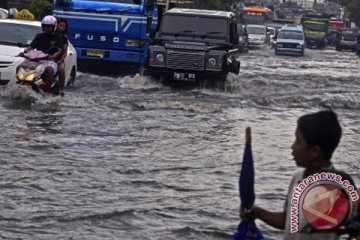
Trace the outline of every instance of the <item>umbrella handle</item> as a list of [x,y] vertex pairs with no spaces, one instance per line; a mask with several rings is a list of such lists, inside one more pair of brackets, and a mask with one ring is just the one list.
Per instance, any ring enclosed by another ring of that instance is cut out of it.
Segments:
[[246,129],[246,136],[245,141],[246,139],[246,144],[251,144],[251,129],[252,128],[248,127]]

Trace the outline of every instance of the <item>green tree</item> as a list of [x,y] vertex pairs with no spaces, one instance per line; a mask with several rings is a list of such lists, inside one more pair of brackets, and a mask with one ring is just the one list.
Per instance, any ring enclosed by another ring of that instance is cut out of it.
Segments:
[[197,0],[196,3],[196,8],[213,10],[217,10],[230,11],[231,2],[228,0],[229,1],[219,0]]
[[360,26],[360,1],[358,0],[352,0],[349,2],[348,9],[350,12],[350,20],[356,24],[358,26]]
[[34,13],[35,18],[38,18],[40,14],[44,9],[52,7],[49,0],[32,0],[31,4],[29,8],[30,12],[32,12],[33,15]]

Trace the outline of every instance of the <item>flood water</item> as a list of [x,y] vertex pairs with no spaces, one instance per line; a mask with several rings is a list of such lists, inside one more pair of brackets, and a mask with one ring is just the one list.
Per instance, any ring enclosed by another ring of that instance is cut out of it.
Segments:
[[[0,120],[1,124],[0,193],[0,239],[111,239],[132,240],[137,239],[158,240],[162,239],[190,240],[194,239],[221,240],[229,239],[239,223],[238,177],[244,146],[245,127],[251,126],[253,136],[253,150],[256,172],[256,203],[271,210],[281,210],[292,174],[298,169],[292,159],[290,147],[293,141],[297,118],[304,114],[331,107],[337,112],[343,128],[343,136],[340,144],[333,156],[335,166],[351,174],[359,186],[360,126],[360,58],[350,52],[337,52],[333,49],[321,50],[307,50],[304,57],[275,56],[272,49],[251,51],[241,56],[241,68],[239,76],[229,75],[225,85],[203,84],[189,88],[177,88],[166,86],[151,79],[138,76],[113,77],[79,72],[74,86],[67,89],[64,98],[37,95],[30,90],[11,83],[6,86],[0,86]],[[281,232],[257,221],[266,239],[281,239]]]

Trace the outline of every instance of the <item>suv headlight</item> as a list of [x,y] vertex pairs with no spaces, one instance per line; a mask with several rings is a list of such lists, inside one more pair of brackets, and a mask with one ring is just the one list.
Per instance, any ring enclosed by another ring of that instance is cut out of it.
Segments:
[[301,45],[297,45],[297,47],[298,49],[302,49],[303,47],[303,45],[299,44]]
[[279,43],[278,42],[277,47],[281,47],[279,48],[283,47],[283,44]]
[[208,60],[208,65],[211,67],[215,67],[217,63],[217,61],[215,57],[210,57]]
[[155,56],[156,61],[160,63],[163,63],[165,58],[164,59],[164,55],[161,53],[157,53]]

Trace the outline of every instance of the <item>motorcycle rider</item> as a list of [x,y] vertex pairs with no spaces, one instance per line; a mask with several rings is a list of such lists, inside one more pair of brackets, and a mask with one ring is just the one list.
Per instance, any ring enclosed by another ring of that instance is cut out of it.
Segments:
[[68,25],[67,20],[63,18],[59,18],[57,21],[57,26],[56,33],[62,38],[63,44],[62,54],[59,60],[57,61],[58,65],[58,71],[60,91],[59,92],[61,96],[64,96],[65,75],[65,59],[67,55],[68,45],[68,38],[66,34],[67,32]]
[[47,15],[42,19],[41,24],[43,32],[36,35],[30,45],[25,51],[26,53],[30,50],[38,50],[48,54],[47,60],[40,60],[41,64],[46,68],[44,73],[43,80],[45,83],[45,87],[44,91],[49,92],[51,85],[53,77],[57,72],[58,66],[56,61],[61,57],[63,46],[62,38],[59,37],[55,32],[57,22],[56,18],[50,15]]

